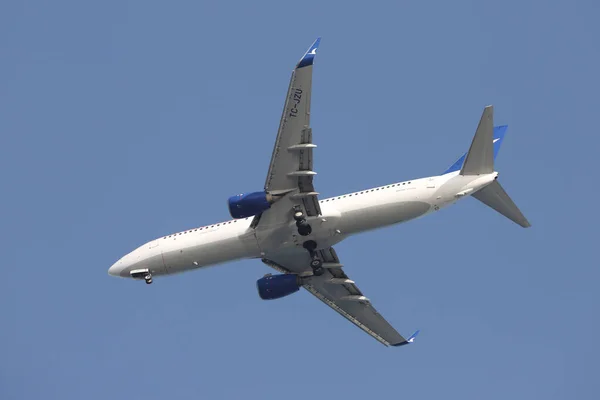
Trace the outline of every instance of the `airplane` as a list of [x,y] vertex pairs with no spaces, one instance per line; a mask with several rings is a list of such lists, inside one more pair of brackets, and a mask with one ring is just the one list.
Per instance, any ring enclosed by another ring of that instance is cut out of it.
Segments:
[[293,69],[263,191],[236,194],[227,200],[231,220],[167,235],[144,244],[118,260],[108,271],[109,275],[142,280],[151,285],[154,277],[179,273],[241,259],[258,259],[280,273],[266,275],[257,281],[258,295],[265,300],[278,299],[296,292],[302,287],[385,346],[400,346],[412,343],[418,331],[406,339],[391,326],[376,310],[370,301],[347,275],[333,246],[352,235],[407,221],[433,213],[464,198],[473,197],[523,227],[530,227],[528,221],[498,182],[494,163],[508,126],[493,127],[493,106],[485,107],[468,151],[440,175],[400,182],[319,200],[314,184],[313,155],[315,147],[310,122],[311,89],[314,58],[321,40],[317,38]]

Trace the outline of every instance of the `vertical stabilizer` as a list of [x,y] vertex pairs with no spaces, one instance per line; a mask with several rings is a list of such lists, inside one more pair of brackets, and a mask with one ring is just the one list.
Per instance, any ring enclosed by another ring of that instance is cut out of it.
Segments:
[[[498,154],[508,127],[507,125],[500,126],[494,127],[493,134],[494,162]],[[444,175],[445,174],[453,172],[460,171],[464,163],[467,153],[465,153],[448,168],[444,171]]]
[[494,172],[494,146],[493,109],[493,105],[485,107],[476,132],[459,175],[473,175],[488,174]]
[[472,195],[473,197],[490,207],[519,225],[526,228],[531,226],[528,221],[505,191],[497,180],[495,180],[490,184]]

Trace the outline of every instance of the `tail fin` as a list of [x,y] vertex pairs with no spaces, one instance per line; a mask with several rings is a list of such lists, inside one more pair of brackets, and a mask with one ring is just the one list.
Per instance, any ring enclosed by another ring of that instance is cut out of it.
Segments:
[[493,106],[489,106],[485,108],[475,135],[468,153],[463,155],[443,173],[445,174],[461,170],[461,175],[475,175],[493,172],[493,163],[498,153],[508,127],[507,125],[492,128],[493,124]]
[[[487,106],[484,110],[474,137],[471,144],[469,151],[460,158],[449,168],[444,173],[444,174],[460,170],[460,175],[471,175],[490,174],[494,172],[494,161],[498,153],[506,132],[508,126],[493,127],[493,106]],[[496,179],[492,183],[477,191],[471,196],[523,227],[530,227],[531,225],[515,204],[510,198]]]
[[531,226],[528,221],[508,195],[497,180],[495,180],[490,184],[472,195],[473,197],[490,207],[519,225],[526,228]]

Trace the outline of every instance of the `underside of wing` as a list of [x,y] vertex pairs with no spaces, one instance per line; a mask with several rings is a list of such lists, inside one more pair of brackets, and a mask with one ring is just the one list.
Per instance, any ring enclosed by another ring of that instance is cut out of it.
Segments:
[[[311,103],[313,63],[320,41],[320,37],[312,45],[297,64],[292,73],[268,172],[265,184],[264,190],[279,198],[288,196],[288,202],[301,205],[307,216],[316,216],[322,214],[313,185],[313,178],[316,173],[313,169],[313,150],[316,146],[312,139],[312,130],[310,126],[310,107]],[[264,226],[270,222],[271,218],[263,218],[260,224]],[[264,214],[278,214],[276,210],[269,210]],[[274,208],[285,208],[285,212],[289,212],[290,206]],[[259,222],[257,218],[255,225]]]
[[416,334],[406,339],[395,330],[377,311],[372,305],[369,299],[363,295],[354,282],[345,273],[334,249],[330,248],[318,252],[326,272],[320,276],[313,276],[310,267],[310,258],[308,254],[302,253],[273,256],[262,260],[268,265],[284,273],[295,273],[301,277],[302,286],[313,295],[371,336],[386,346],[400,346],[412,342]]

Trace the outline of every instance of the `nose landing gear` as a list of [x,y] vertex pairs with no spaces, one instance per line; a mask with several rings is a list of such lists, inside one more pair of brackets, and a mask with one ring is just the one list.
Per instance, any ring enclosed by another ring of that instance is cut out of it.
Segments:
[[326,270],[322,267],[323,263],[319,257],[316,251],[317,243],[311,240],[307,240],[309,241],[304,242],[303,247],[309,252],[311,259],[310,266],[313,271],[313,275],[317,276],[321,276]]
[[137,279],[142,279],[142,277],[145,281],[147,285],[152,283],[152,273],[147,269],[137,269],[139,270],[134,270],[130,271],[130,274],[132,278]]

